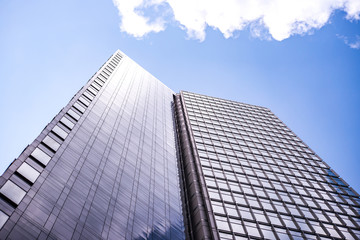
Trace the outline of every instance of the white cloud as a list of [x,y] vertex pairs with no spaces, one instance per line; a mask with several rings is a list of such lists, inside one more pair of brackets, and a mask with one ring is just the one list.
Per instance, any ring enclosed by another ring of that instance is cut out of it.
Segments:
[[157,12],[157,17],[151,21],[151,17],[145,17],[145,10],[150,7],[165,6],[172,11],[173,17],[187,33],[189,37],[203,41],[206,36],[205,30],[208,26],[221,32],[225,38],[232,37],[235,32],[249,27],[250,31],[255,37],[259,37],[267,39],[271,36],[274,39],[280,41],[296,34],[306,34],[325,25],[334,11],[338,9],[342,10],[346,12],[346,18],[350,20],[360,20],[360,0],[220,0],[133,0],[129,1],[123,0],[113,0],[119,11],[122,17],[121,30],[136,37],[141,37],[151,32],[158,32],[164,30],[166,21],[163,12]]
[[348,37],[341,35],[337,35],[337,37],[343,40],[345,44],[349,46],[350,48],[355,49],[360,49],[360,36],[356,35],[355,39],[349,40],[349,37]]
[[347,13],[347,19],[351,20],[355,19],[356,20],[360,20],[360,1],[356,0],[351,0],[347,1],[346,1],[344,5],[345,5],[345,10]]
[[159,17],[150,22],[150,18],[145,17],[142,11],[143,10],[148,7],[160,5],[162,1],[154,1],[132,0],[113,0],[114,5],[118,8],[119,14],[122,18],[120,26],[121,31],[125,32],[135,37],[140,38],[147,34],[151,32],[159,32],[165,30],[165,23],[162,17]]
[[349,43],[349,46],[354,49],[360,49],[360,39],[359,39],[355,42]]

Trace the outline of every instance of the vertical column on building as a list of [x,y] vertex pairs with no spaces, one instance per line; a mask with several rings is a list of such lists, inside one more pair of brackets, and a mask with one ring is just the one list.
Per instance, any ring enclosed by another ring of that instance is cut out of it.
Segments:
[[181,94],[174,95],[176,127],[178,139],[180,147],[180,156],[179,158],[183,184],[183,195],[185,208],[185,212],[188,230],[191,238],[194,239],[220,239],[216,229],[216,225],[204,179],[201,168],[198,155],[196,154],[195,143],[191,133],[184,103]]

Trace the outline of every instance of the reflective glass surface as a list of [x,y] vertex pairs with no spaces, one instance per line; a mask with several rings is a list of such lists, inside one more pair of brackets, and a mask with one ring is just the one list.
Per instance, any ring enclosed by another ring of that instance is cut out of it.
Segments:
[[63,124],[70,129],[71,129],[73,128],[75,124],[68,119],[67,117],[64,117],[60,120],[62,124]]
[[8,218],[8,214],[7,216],[4,212],[0,211],[0,228],[4,225]]
[[[55,147],[54,142],[49,140],[49,136],[56,138],[62,146],[53,153],[43,145],[37,147],[38,141],[34,141],[35,150],[31,155],[46,166],[37,166],[42,172],[32,186],[26,185],[30,196],[24,199],[16,209],[17,215],[12,214],[0,233],[0,238],[4,236],[11,239],[179,239],[185,239],[175,142],[175,133],[172,108],[173,92],[159,81],[126,56],[119,57],[114,55],[64,109],[59,117],[53,120],[44,136],[38,138],[51,148]],[[76,102],[81,97],[83,107]],[[74,125],[69,126],[69,117]],[[34,162],[28,161],[36,167]],[[22,174],[27,174],[21,170]]]
[[351,189],[306,145],[269,110],[265,108],[196,94],[184,92],[182,94],[195,143],[196,150],[200,160],[201,168],[209,194],[213,212],[220,237],[227,239],[243,239],[240,237],[260,239],[327,239],[336,238],[360,239],[359,224],[360,200],[357,194]]
[[35,148],[35,149],[31,155],[33,157],[44,165],[46,166],[50,160],[52,158],[42,150],[38,148]]
[[43,141],[44,143],[54,151],[57,151],[60,146],[60,144],[52,138],[48,136],[46,136]]
[[25,191],[11,181],[9,180],[1,187],[0,192],[2,194],[12,201],[13,203],[18,204],[19,204],[21,200],[22,200],[26,193]]
[[65,139],[67,136],[69,134],[58,126],[55,126],[52,130],[53,132],[63,139]]
[[40,174],[39,172],[35,170],[35,169],[25,162],[17,169],[17,172],[27,179],[28,180],[33,183],[34,183]]

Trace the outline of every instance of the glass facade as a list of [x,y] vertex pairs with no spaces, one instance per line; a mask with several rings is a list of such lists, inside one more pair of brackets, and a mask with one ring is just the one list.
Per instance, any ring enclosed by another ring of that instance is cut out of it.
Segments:
[[214,234],[213,238],[230,239],[360,239],[360,202],[359,195],[355,192],[341,179],[306,145],[269,110],[266,108],[185,92],[178,95],[181,100],[185,114],[188,130],[192,136],[189,141],[193,148],[196,161],[200,166],[197,170],[200,178],[204,181],[204,202],[210,202],[211,207],[207,207],[208,219],[215,218],[216,227],[209,221],[209,226],[216,229],[218,235]]
[[360,239],[360,197],[344,181],[267,108],[250,105],[187,92],[176,94],[120,51],[116,51],[83,87],[8,168],[0,178],[0,239],[225,239]]
[[0,239],[160,239],[185,239],[176,153],[172,103],[173,92],[118,50],[73,98],[70,102],[46,127],[39,136],[9,167],[0,180]]

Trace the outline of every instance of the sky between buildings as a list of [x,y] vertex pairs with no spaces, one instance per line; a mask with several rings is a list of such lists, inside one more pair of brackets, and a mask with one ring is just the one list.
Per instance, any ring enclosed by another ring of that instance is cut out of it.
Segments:
[[265,4],[261,1],[174,1],[170,0],[142,1],[108,0],[48,1],[42,0],[34,1],[4,0],[0,3],[0,74],[1,78],[0,111],[0,173],[4,170],[41,131],[108,58],[118,48],[176,92],[183,90],[268,107],[358,192],[360,192],[360,27],[359,22],[360,4],[359,0],[289,1],[270,0]]

